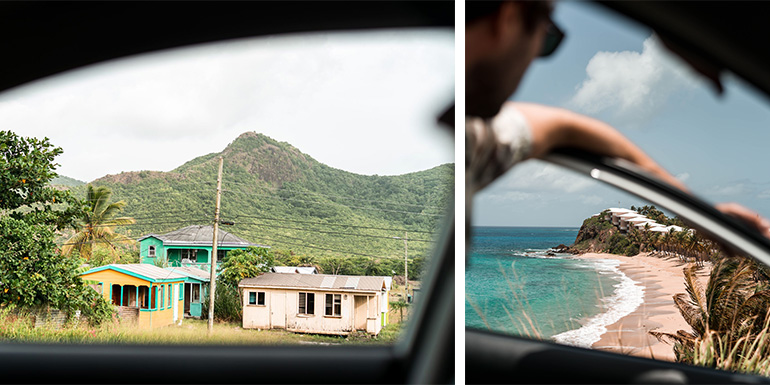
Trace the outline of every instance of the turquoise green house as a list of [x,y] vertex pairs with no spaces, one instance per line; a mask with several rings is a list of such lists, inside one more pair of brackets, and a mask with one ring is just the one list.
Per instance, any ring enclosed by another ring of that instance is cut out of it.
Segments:
[[[193,225],[164,234],[148,234],[139,239],[140,245],[140,262],[147,264],[155,264],[158,259],[166,259],[169,266],[175,267],[188,266],[193,266],[206,271],[210,270],[213,234],[213,226]],[[250,246],[269,248],[266,246],[252,243],[225,231],[219,229],[217,245],[218,252],[217,260],[221,261],[230,250],[244,249]]]

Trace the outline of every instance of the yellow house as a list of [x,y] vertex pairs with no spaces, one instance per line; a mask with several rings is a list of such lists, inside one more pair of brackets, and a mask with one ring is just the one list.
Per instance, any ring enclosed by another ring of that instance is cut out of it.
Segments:
[[153,265],[145,264],[112,264],[91,269],[81,274],[82,280],[96,282],[92,286],[114,305],[118,307],[121,317],[127,319],[135,319],[139,328],[153,328],[165,326],[177,323],[181,324],[184,312],[184,292],[183,288],[185,277],[181,275]]

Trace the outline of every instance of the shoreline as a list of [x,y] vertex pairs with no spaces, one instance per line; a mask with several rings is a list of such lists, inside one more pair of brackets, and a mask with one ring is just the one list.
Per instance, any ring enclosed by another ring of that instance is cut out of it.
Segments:
[[[675,306],[673,296],[679,293],[685,293],[683,269],[687,264],[674,257],[656,257],[643,253],[630,257],[619,255],[599,253],[585,253],[571,258],[588,260],[597,259],[611,259],[619,262],[618,270],[644,289],[643,301],[636,309],[616,322],[606,326],[607,331],[601,335],[600,340],[590,345],[594,349],[660,360],[675,361],[673,345],[660,342],[647,332],[653,330],[674,333],[678,330],[690,330],[690,326],[684,320]],[[705,285],[711,268],[708,264],[696,274]]]

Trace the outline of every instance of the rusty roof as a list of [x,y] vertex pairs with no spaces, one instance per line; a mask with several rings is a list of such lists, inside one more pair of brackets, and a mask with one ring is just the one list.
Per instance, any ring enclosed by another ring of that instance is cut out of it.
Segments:
[[250,278],[246,278],[240,281],[239,287],[279,287],[294,288],[321,289],[327,291],[357,291],[378,292],[388,288],[386,281],[388,277],[378,276],[356,276],[313,274],[279,273],[266,273],[256,277]]

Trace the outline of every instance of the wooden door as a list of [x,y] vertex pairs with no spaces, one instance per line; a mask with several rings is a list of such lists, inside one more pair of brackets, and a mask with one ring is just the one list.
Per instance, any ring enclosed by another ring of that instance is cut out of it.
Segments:
[[354,326],[356,330],[366,330],[367,315],[368,305],[368,296],[360,296],[356,295],[354,298]]
[[271,292],[270,297],[270,315],[271,313],[270,322],[272,328],[286,328],[286,292]]

